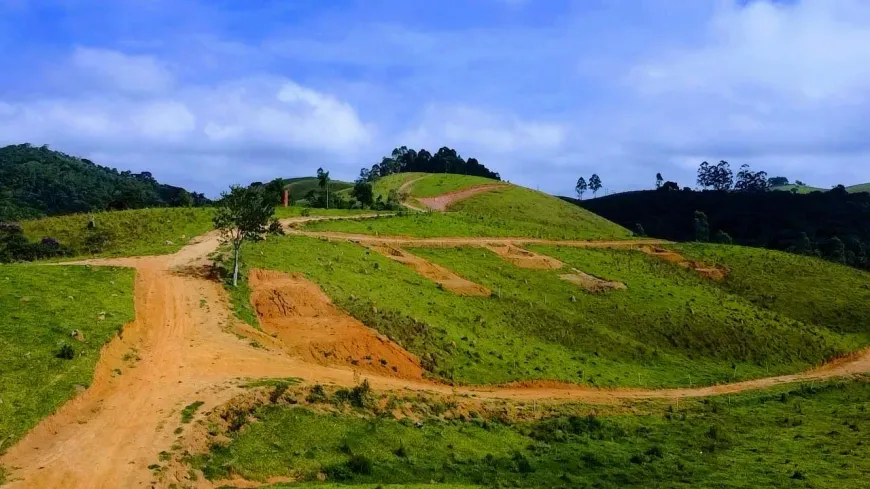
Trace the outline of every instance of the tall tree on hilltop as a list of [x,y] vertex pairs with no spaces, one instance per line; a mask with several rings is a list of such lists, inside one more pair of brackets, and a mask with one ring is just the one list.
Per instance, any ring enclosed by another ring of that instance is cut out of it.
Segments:
[[730,164],[726,161],[722,160],[715,167],[711,167],[711,179],[710,183],[714,190],[723,191],[730,191],[733,185],[733,173],[730,168]]
[[663,177],[661,173],[657,173],[656,176],[656,188],[657,190],[660,189],[663,184],[664,181]]
[[766,172],[762,171],[755,172],[751,170],[749,165],[743,164],[740,171],[737,176],[737,182],[734,189],[744,192],[764,192],[770,190],[770,185],[767,174]]
[[708,162],[704,161],[700,165],[698,169],[697,176],[697,183],[701,188],[706,189],[711,186],[712,178],[711,168]]
[[590,178],[589,183],[589,189],[593,191],[593,196],[596,197],[597,195],[597,191],[602,187],[602,183],[600,178],[597,174],[593,174]]
[[329,209],[329,185],[330,179],[328,171],[324,171],[322,168],[318,168],[317,175],[318,183],[321,189],[325,189],[326,195],[326,208]]
[[581,176],[577,181],[575,188],[575,190],[581,200],[583,199],[583,195],[588,188],[588,185],[584,177]]
[[276,203],[267,196],[263,186],[242,187],[238,185],[232,185],[229,192],[222,192],[213,221],[214,227],[220,230],[225,241],[232,244],[234,260],[233,273],[233,286],[237,286],[239,267],[239,255],[242,244],[247,240],[255,240],[267,231],[270,219],[274,213]]

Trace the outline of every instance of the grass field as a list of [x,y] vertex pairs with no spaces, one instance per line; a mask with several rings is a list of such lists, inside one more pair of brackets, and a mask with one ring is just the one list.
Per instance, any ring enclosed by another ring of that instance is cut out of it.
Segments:
[[864,488],[870,467],[870,448],[863,436],[870,427],[870,384],[865,380],[797,386],[713,399],[683,401],[675,405],[651,404],[632,414],[591,414],[581,406],[564,406],[540,420],[525,421],[470,412],[463,420],[447,420],[435,414],[449,408],[452,401],[430,401],[429,413],[417,423],[373,415],[363,407],[341,414],[320,412],[281,401],[254,409],[251,417],[258,420],[230,433],[230,443],[213,445],[211,452],[195,458],[196,464],[210,478],[223,478],[235,473],[256,481],[275,476],[291,476],[314,481],[318,473],[326,474],[330,482],[352,484],[478,484],[485,487],[584,488],[739,488],[760,487],[785,488]]
[[706,262],[724,265],[730,269],[727,279],[719,284],[723,289],[746,298],[760,307],[779,312],[799,320],[824,326],[832,331],[870,335],[870,273],[816,258],[791,254],[784,252],[749,247],[686,243],[674,246],[679,252],[690,258]]
[[305,229],[315,231],[333,231],[366,234],[395,235],[418,237],[462,236],[501,237],[530,237],[554,239],[623,239],[631,237],[631,232],[590,212],[551,196],[532,190],[514,186],[504,188],[482,193],[454,205],[451,209],[458,211],[445,214],[435,213],[416,214],[379,220],[320,222],[306,224]]
[[281,219],[297,217],[301,217],[306,210],[309,216],[346,216],[364,214],[376,214],[380,212],[367,209],[335,209],[313,208],[307,208],[299,206],[287,206],[289,207],[278,206],[275,210],[275,217]]
[[[102,346],[126,323],[132,321],[134,314],[132,291],[134,271],[127,269],[79,267],[54,267],[30,265],[0,265],[0,376],[0,450],[9,446],[40,420],[74,395],[77,386],[88,386]],[[70,346],[69,359],[58,358],[64,345]],[[73,330],[83,332],[84,342],[70,337]]]
[[[74,256],[134,256],[172,253],[177,251],[191,239],[212,229],[213,208],[154,208],[146,209],[61,216],[21,222],[25,235],[32,240],[38,240],[49,236],[71,249]],[[88,224],[92,215],[96,225],[95,230],[88,230]]]
[[382,200],[386,201],[390,190],[397,190],[408,181],[427,176],[427,173],[415,172],[409,172],[405,173],[398,173],[379,178],[373,184],[374,199],[381,195]]
[[412,197],[433,197],[475,186],[498,183],[498,181],[491,179],[477,176],[473,176],[449,174],[428,174],[426,177],[414,183],[411,187],[409,192]]
[[558,278],[563,271],[522,270],[481,248],[408,250],[443,266],[494,291],[494,297],[463,297],[442,290],[407,267],[351,243],[329,243],[314,238],[286,237],[253,244],[245,255],[248,267],[303,273],[322,286],[334,301],[366,324],[394,338],[423,359],[424,367],[434,375],[464,383],[479,384],[531,379],[554,379],[600,386],[636,386],[653,387],[710,384],[803,369],[860,347],[862,338],[842,335],[754,307],[749,301],[708,284],[695,274],[635,252],[565,248],[535,248],[589,273],[627,283],[628,290],[593,296]]

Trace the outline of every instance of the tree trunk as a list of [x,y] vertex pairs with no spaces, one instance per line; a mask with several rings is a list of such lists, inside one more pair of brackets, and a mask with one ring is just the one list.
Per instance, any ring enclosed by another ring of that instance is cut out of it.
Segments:
[[327,182],[326,185],[326,208],[329,209],[329,187]]
[[239,255],[240,245],[235,247],[234,265],[233,282],[233,286],[236,287],[237,285],[239,266]]

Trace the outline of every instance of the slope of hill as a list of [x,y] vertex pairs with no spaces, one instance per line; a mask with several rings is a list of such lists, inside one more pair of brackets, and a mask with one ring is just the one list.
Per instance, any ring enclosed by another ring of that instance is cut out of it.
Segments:
[[190,193],[184,189],[159,183],[147,172],[134,174],[100,166],[86,159],[81,159],[42,147],[23,144],[0,148],[0,221],[23,219],[51,215],[99,211],[110,209],[128,209],[154,207],[200,205],[208,202],[202,194]]
[[[153,208],[51,217],[20,222],[25,236],[32,241],[52,238],[69,251],[68,256],[134,256],[173,253],[189,242],[193,238],[213,229],[212,218],[213,208]],[[89,224],[92,218],[95,226],[90,229]]]
[[[445,214],[437,213],[415,214],[368,221],[311,222],[305,229],[315,231],[334,231],[365,234],[400,235],[418,237],[459,236],[477,236],[530,237],[564,239],[622,239],[632,236],[629,231],[598,216],[547,194],[514,185],[503,185],[452,203],[448,207],[451,212]],[[411,181],[410,187],[406,190],[412,198],[434,195],[439,189],[451,192],[479,185],[498,182],[478,177],[444,174],[400,174],[396,178],[386,177],[381,189],[399,188]]]
[[[788,185],[773,186],[770,190],[792,192],[796,187],[797,193],[806,194],[818,191],[819,192],[826,192],[832,190],[829,188],[822,188],[803,185],[788,184]],[[845,187],[847,192],[851,193],[870,192],[870,183],[866,183],[864,184],[859,184]]]
[[[242,285],[229,294],[200,266],[221,244],[210,235],[175,256],[91,261],[89,266],[135,266],[135,323],[114,339],[90,389],[0,455],[13,487],[91,487],[96,480],[106,486],[225,487],[324,483],[323,487],[524,487],[864,487],[870,449],[861,437],[870,427],[865,405],[870,397],[870,336],[866,324],[870,274],[813,258],[737,246],[665,243],[627,239],[628,231],[585,210],[532,190],[505,185],[451,203],[452,212],[309,225],[244,245]],[[13,325],[37,303],[18,296],[62,301],[75,282],[99,301],[123,292],[74,277],[22,282],[13,265],[0,267],[0,280],[14,281],[13,294],[0,300]],[[65,322],[49,306],[27,330],[35,335]],[[308,231],[339,224],[362,230],[359,235]],[[31,348],[54,352],[59,338],[44,334]],[[41,389],[23,389],[18,403],[39,403]],[[450,180],[440,188],[463,191],[475,183]],[[248,313],[248,325],[233,317],[231,304]],[[525,235],[518,239],[475,238],[475,232],[486,236]],[[10,357],[28,357],[13,341]],[[435,239],[395,238],[402,231]],[[94,321],[85,309],[68,313]],[[330,218],[352,217],[332,210]],[[310,216],[286,223],[302,225]]]
[[[318,178],[314,177],[297,177],[284,180],[287,183],[286,187],[289,192],[290,198],[295,201],[304,199],[308,192],[313,190],[320,191]],[[340,192],[353,186],[353,183],[335,180],[330,181],[330,192]]]

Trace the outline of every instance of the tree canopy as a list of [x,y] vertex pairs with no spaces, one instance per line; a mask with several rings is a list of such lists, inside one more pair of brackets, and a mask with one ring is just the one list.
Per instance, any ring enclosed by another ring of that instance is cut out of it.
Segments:
[[[677,191],[677,183],[667,182],[658,190],[618,193],[598,199],[583,201],[567,199],[599,215],[626,227],[641,225],[650,236],[678,241],[694,240],[708,235],[720,242],[726,241],[720,231],[736,244],[763,247],[819,256],[858,267],[870,269],[870,193],[848,193],[843,189],[805,194],[794,194],[787,192],[763,191],[768,183],[767,177],[753,173],[746,175],[745,191],[719,192]],[[696,211],[704,214],[706,223],[702,221]]]
[[244,241],[257,239],[269,229],[269,224],[274,214],[276,203],[266,191],[263,185],[252,185],[248,187],[232,185],[229,192],[223,192],[218,203],[216,214],[213,219],[214,227],[221,231],[225,241],[231,244],[233,248],[234,260],[233,285],[237,285],[239,265],[239,251]]
[[434,155],[425,149],[415,150],[402,146],[393,150],[389,156],[384,156],[379,163],[374,164],[369,168],[362,168],[357,181],[364,181],[371,182],[378,178],[396,173],[415,172],[438,173],[448,173],[480,176],[497,180],[501,179],[499,174],[491,171],[483,165],[475,158],[464,159],[452,148],[442,147]]
[[0,221],[16,220],[54,215],[105,210],[133,209],[146,207],[189,206],[207,205],[209,201],[204,195],[157,182],[149,172],[135,173],[100,166],[87,159],[82,159],[52,150],[45,146],[37,147],[25,144],[0,147]]

